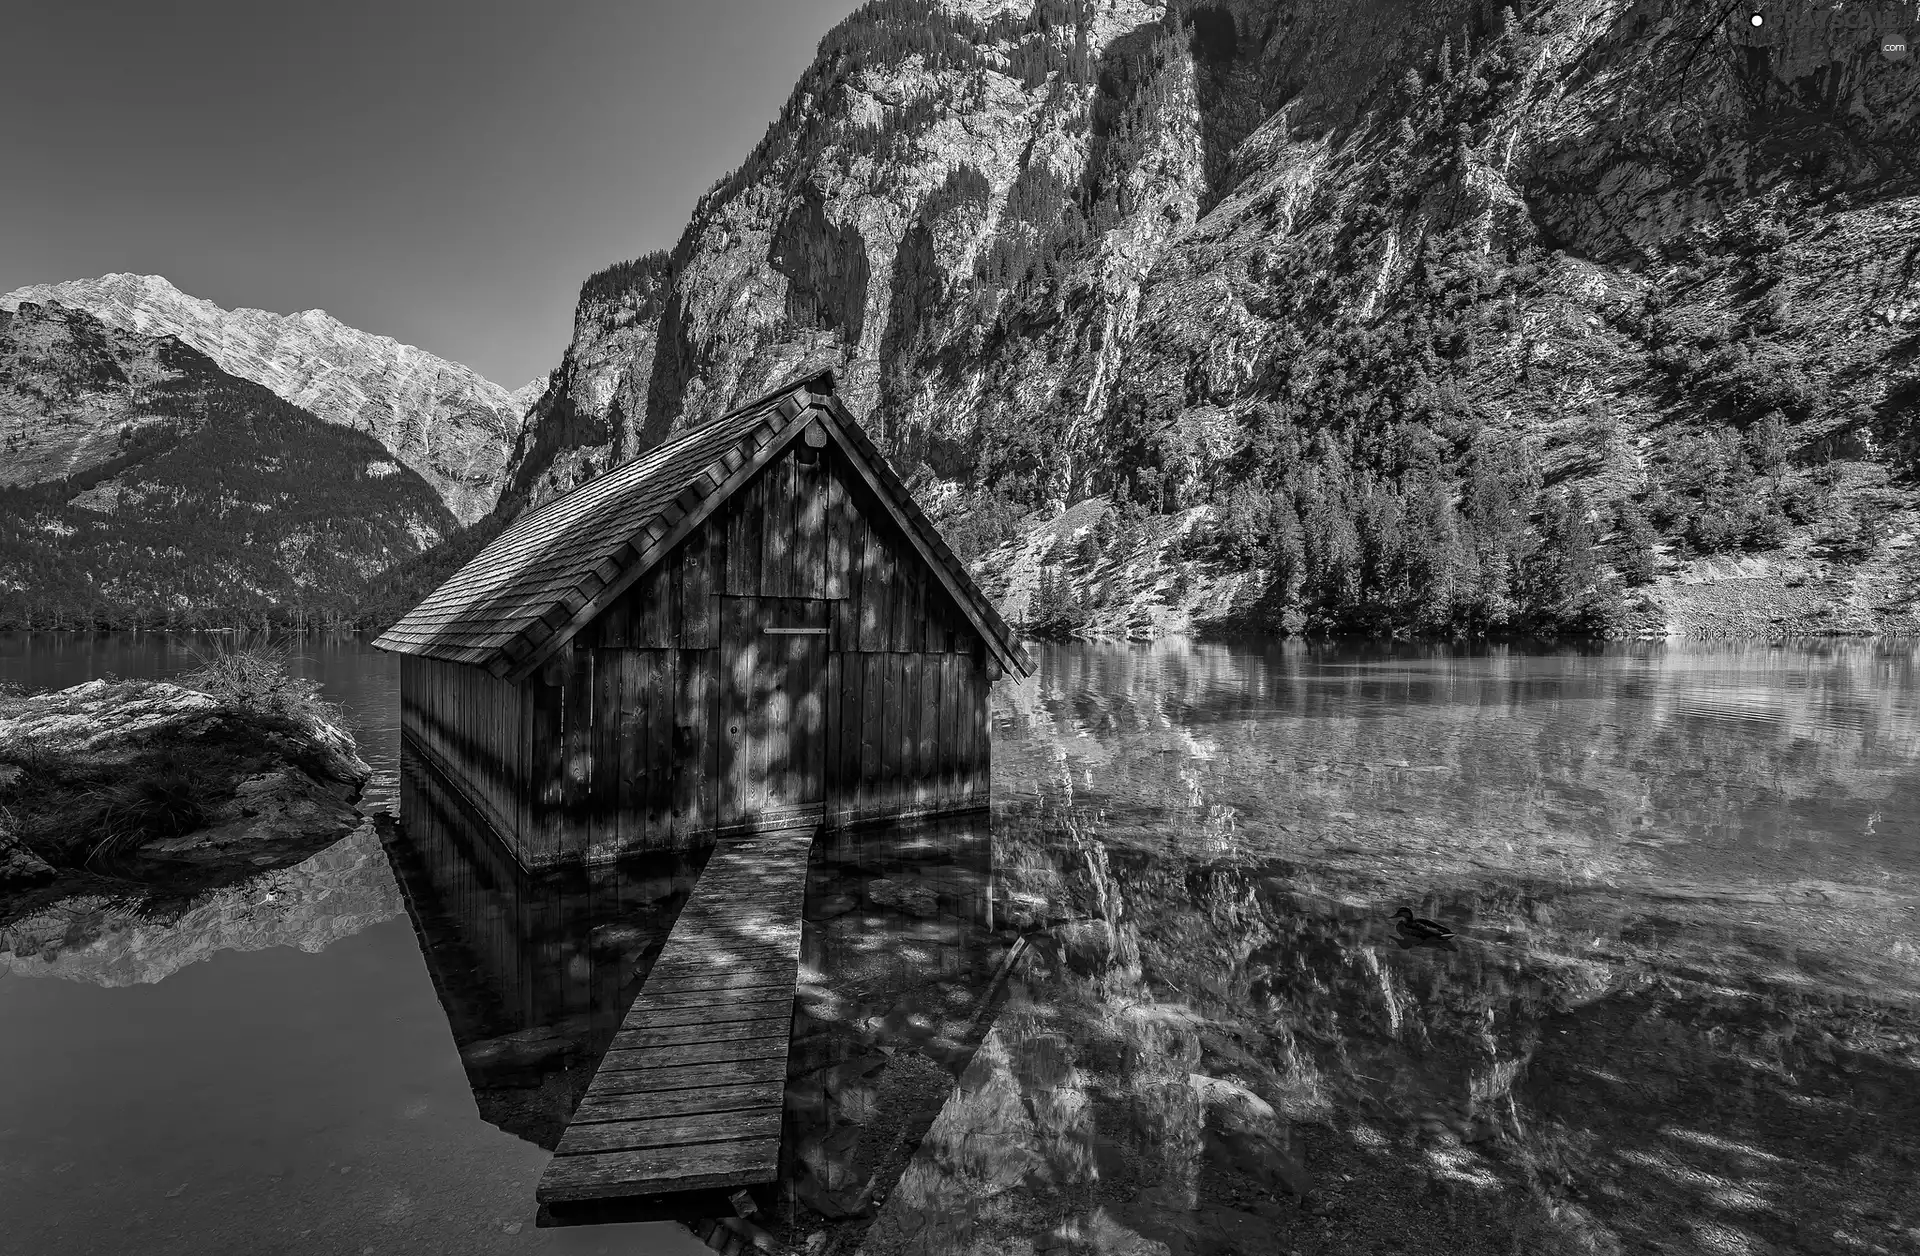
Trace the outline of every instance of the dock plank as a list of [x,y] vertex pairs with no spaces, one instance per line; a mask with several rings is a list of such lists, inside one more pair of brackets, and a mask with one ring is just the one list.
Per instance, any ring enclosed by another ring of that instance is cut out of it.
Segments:
[[791,998],[778,993],[730,999],[717,1006],[709,995],[697,993],[644,992],[635,1003],[635,1008],[644,1010],[651,1016],[659,1016],[675,1010],[696,1010],[712,1013],[712,1019],[762,1018],[782,1014],[772,1009],[786,1007],[790,1016]]
[[762,1107],[713,1113],[708,1112],[612,1122],[574,1124],[564,1133],[555,1155],[564,1156],[655,1147],[698,1147],[704,1142],[725,1142],[779,1137],[782,1115],[779,1110]]
[[648,979],[650,987],[657,979],[660,993],[700,989],[746,990],[769,986],[778,987],[789,983],[790,962],[775,959],[739,969],[703,970],[694,966],[676,965]]
[[619,1072],[639,1068],[662,1068],[771,1058],[775,1056],[785,1059],[790,1031],[784,1025],[777,1037],[735,1038],[682,1044],[656,1045],[638,1048],[608,1050],[598,1067],[602,1073]]
[[792,997],[780,997],[774,1001],[749,1000],[717,1006],[710,992],[692,992],[671,997],[685,1002],[662,1003],[645,1009],[647,1016],[645,1023],[650,1028],[665,1028],[689,1025],[728,1023],[735,1021],[792,1017]]
[[789,962],[785,949],[769,947],[750,951],[738,951],[715,957],[678,957],[663,963],[657,963],[649,976],[649,986],[655,978],[679,978],[697,976],[732,976],[746,974],[773,976],[782,972]]
[[782,1015],[777,1017],[715,1022],[709,1017],[691,1023],[662,1025],[657,1019],[649,1018],[647,1028],[619,1032],[611,1045],[612,1050],[625,1050],[768,1037],[786,1037],[791,1032],[791,1015]]
[[770,1183],[777,1179],[783,1101],[801,935],[800,918],[813,828],[741,836],[719,842],[590,1084],[535,1192],[541,1204],[669,1196],[685,1192]]
[[584,1098],[573,1116],[573,1125],[603,1122],[634,1121],[687,1114],[720,1113],[779,1106],[783,1102],[784,1082],[780,1081],[728,1086],[713,1086],[699,1089],[632,1094],[591,1095]]
[[658,1090],[685,1089],[784,1080],[786,1067],[785,1058],[726,1061],[658,1068],[631,1068],[597,1074],[587,1091],[590,1096]]
[[765,1181],[766,1164],[777,1163],[780,1139],[773,1138],[554,1157],[539,1188],[539,1202],[548,1203],[624,1198],[644,1194],[654,1195],[759,1184]]
[[723,994],[730,998],[746,995],[761,997],[768,991],[792,990],[792,981],[771,973],[750,974],[733,977],[718,975],[671,976],[661,979],[662,993],[708,992],[715,995]]

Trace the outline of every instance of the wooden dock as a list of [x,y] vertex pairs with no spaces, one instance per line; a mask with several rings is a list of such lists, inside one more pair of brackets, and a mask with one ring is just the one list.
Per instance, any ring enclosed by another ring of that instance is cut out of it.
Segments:
[[775,1182],[778,1174],[781,1126],[808,859],[815,827],[723,839],[715,848],[663,949],[605,1056],[537,1188],[539,1204],[558,1207],[613,1201],[658,1201]]

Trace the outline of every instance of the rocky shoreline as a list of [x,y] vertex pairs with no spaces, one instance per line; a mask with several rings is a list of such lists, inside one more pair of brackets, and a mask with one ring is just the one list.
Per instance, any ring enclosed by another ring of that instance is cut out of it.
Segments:
[[356,804],[373,773],[310,687],[268,669],[249,678],[272,677],[266,685],[228,686],[217,694],[166,682],[102,679],[50,693],[0,693],[0,927],[45,914],[67,901],[119,904],[149,912],[301,864],[368,825]]

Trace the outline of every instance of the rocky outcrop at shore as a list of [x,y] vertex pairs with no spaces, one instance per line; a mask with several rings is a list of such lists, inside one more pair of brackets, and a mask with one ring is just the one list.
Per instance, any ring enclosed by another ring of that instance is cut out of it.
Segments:
[[[0,721],[0,753],[36,746],[40,752],[102,752],[117,748],[151,747],[165,741],[202,739],[219,730],[223,723],[249,715],[204,692],[165,682],[101,680],[26,698],[9,718]],[[358,755],[352,737],[330,723],[315,720],[300,726],[261,729],[268,747],[299,759],[324,778],[357,790],[371,778],[372,770]]]
[[163,682],[98,680],[60,691],[4,699],[0,711],[0,895],[14,890],[12,908],[0,897],[0,921],[71,894],[188,893],[216,888],[300,863],[356,831],[365,821],[355,804],[372,771],[356,752],[353,742],[299,684],[267,692],[256,701],[214,695]]

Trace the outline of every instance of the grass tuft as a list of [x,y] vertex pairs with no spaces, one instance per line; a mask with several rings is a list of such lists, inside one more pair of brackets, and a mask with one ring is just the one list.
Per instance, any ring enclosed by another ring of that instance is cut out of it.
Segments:
[[103,854],[109,857],[146,842],[180,836],[202,826],[208,819],[198,797],[202,789],[180,762],[169,757],[154,765],[150,771],[133,779],[97,785],[86,792],[91,803],[81,829],[94,843],[82,862],[90,869]]
[[202,692],[235,709],[288,720],[310,727],[318,723],[341,724],[342,714],[338,707],[319,698],[320,682],[292,674],[289,669],[294,656],[290,646],[261,637],[219,643],[210,651],[195,650],[192,656],[198,667],[176,679],[177,684]]
[[[262,636],[228,641],[194,653],[192,669],[173,682],[218,702],[224,718],[191,722],[163,745],[141,737],[87,751],[54,740],[11,738],[0,749],[0,763],[23,770],[6,774],[7,827],[23,846],[54,867],[137,881],[149,880],[156,869],[123,861],[148,843],[187,836],[221,820],[239,782],[286,763],[315,775],[331,770],[333,750],[313,742],[350,742],[341,709],[321,699],[319,682],[292,674],[293,650]],[[108,675],[107,704],[138,699],[152,681],[119,681]],[[14,685],[0,685],[0,716],[18,713],[35,694]]]

